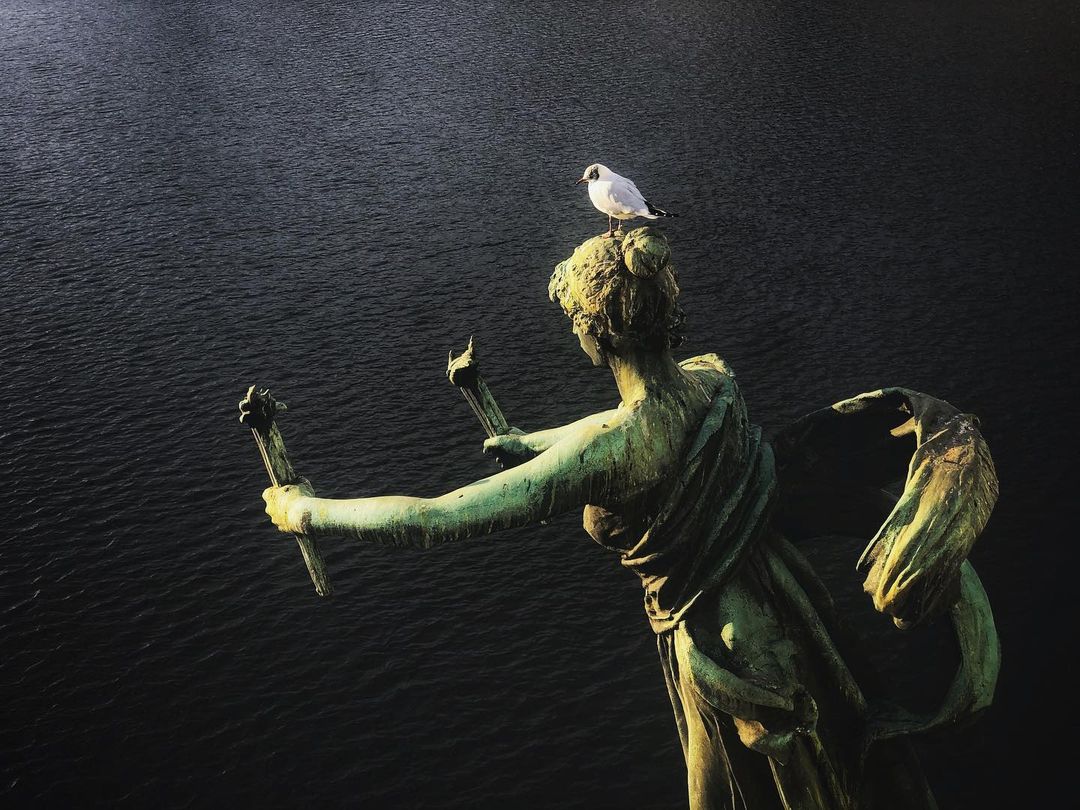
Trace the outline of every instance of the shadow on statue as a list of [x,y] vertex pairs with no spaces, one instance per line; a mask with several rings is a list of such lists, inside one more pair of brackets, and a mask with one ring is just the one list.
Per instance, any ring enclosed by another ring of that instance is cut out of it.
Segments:
[[[732,369],[714,353],[675,362],[683,320],[677,275],[664,233],[649,227],[589,239],[554,269],[548,292],[562,307],[585,354],[612,374],[620,397],[617,407],[562,426],[527,433],[508,426],[475,369],[451,357],[451,372],[490,435],[484,446],[506,469],[439,497],[316,498],[306,482],[278,482],[263,494],[273,523],[305,541],[327,534],[416,549],[541,522],[567,510],[583,509],[585,530],[639,577],[687,764],[689,804],[692,808],[926,808],[936,806],[911,745],[912,736],[948,727],[990,705],[1001,660],[989,601],[967,556],[989,517],[998,493],[993,464],[975,418],[934,397],[898,387],[865,393],[809,414],[767,440],[750,420]],[[917,635],[927,624],[951,625],[958,664],[942,695],[913,708],[900,705],[869,664],[866,646],[853,643],[832,595],[807,557],[825,560],[820,548],[850,547],[857,537],[862,589],[897,628]],[[260,406],[270,419],[259,447],[273,479],[274,449],[266,447],[275,410],[271,399]]]

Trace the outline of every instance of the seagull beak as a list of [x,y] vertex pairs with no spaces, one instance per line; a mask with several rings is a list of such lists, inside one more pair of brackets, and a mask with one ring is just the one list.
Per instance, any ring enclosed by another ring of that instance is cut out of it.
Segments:
[[587,178],[582,177],[575,182],[575,186],[582,183],[587,182]]

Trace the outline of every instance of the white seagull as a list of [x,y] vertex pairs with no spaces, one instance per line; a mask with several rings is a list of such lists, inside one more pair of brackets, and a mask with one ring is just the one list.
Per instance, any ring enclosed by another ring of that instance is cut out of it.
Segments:
[[631,180],[612,171],[602,164],[594,163],[587,167],[582,176],[575,184],[587,182],[590,199],[595,208],[608,215],[609,227],[606,237],[613,234],[612,217],[621,221],[639,217],[650,219],[678,216],[653,206],[648,202]]

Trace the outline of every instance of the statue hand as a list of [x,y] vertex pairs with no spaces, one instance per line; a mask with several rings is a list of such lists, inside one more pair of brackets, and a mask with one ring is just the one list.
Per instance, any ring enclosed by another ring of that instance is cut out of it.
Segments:
[[303,479],[297,484],[267,488],[262,494],[267,506],[265,510],[274,524],[281,532],[304,534],[310,523],[310,509],[305,500],[314,494],[309,483]]
[[536,456],[537,452],[525,443],[521,438],[526,433],[517,428],[510,428],[509,433],[495,436],[486,440],[483,446],[483,452],[494,457],[503,469],[520,464]]

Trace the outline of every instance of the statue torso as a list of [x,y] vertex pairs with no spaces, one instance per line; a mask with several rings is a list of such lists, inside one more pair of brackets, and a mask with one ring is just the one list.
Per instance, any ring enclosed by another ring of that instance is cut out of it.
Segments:
[[[685,446],[696,434],[702,419],[710,406],[710,397],[679,415],[680,419],[674,420],[662,413],[662,408],[657,408],[657,413],[643,415],[649,423],[649,429],[660,429],[672,434],[667,444],[679,450],[672,457],[669,473],[660,483],[636,495],[610,503],[585,505],[582,523],[586,531],[598,544],[615,552],[625,552],[634,546],[656,517],[679,471]],[[723,360],[713,353],[681,361],[680,366],[699,381],[710,392],[715,390],[721,377],[734,377],[733,373]]]

